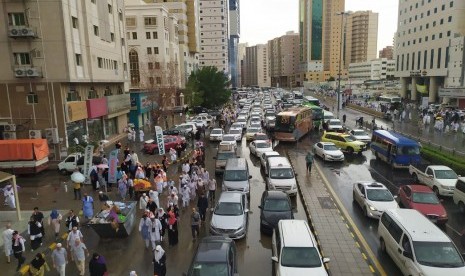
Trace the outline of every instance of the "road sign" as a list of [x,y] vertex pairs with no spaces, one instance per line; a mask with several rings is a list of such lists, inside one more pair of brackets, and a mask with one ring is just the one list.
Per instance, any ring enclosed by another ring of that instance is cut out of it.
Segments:
[[163,131],[161,127],[159,126],[155,126],[155,130],[157,143],[159,151],[159,155],[164,155],[165,153],[163,134]]

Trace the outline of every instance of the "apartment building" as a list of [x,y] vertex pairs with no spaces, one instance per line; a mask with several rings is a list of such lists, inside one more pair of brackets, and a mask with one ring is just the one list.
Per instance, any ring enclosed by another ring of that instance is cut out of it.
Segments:
[[38,1],[4,1],[0,7],[0,21],[5,22],[0,29],[0,59],[2,63],[0,70],[0,94],[4,100],[0,102],[0,132],[2,139],[23,138],[47,138],[52,152],[51,159],[59,159],[67,154],[67,149],[77,143],[90,142],[108,139],[121,133],[127,124],[127,114],[130,109],[130,103],[127,84],[128,79],[126,46],[124,30],[124,1],[118,0],[64,1],[60,0]]
[[229,10],[228,1],[224,0],[199,0],[200,40],[200,46],[199,67],[213,66],[216,67],[219,71],[229,75],[229,55],[228,51],[229,29]]
[[[438,102],[438,89],[444,87],[450,63],[451,38],[465,36],[465,1],[453,0],[442,1],[422,0],[399,1],[398,18],[398,26],[395,39],[394,52],[396,63],[396,72],[395,76],[400,78],[401,88],[401,97],[418,101],[421,93],[423,97],[428,97],[428,101],[432,103]],[[449,99],[441,99],[447,101]]]
[[349,74],[348,76],[352,84],[362,84],[366,81],[380,81],[389,79],[393,79],[395,68],[395,61],[384,58],[380,59],[375,59],[368,61],[356,63],[350,63],[348,70]]
[[298,77],[299,69],[299,34],[291,31],[280,37],[268,41],[269,69],[271,81],[271,86],[278,87],[287,87],[292,88],[300,85],[296,79]]
[[236,88],[240,84],[239,75],[240,66],[239,62],[238,51],[238,47],[240,35],[240,9],[239,0],[229,0],[229,27],[230,31],[228,52],[229,56],[229,70],[231,77],[231,86]]
[[385,58],[389,60],[392,60],[393,58],[393,46],[386,46],[386,47],[380,50],[379,53],[379,58]]
[[378,23],[378,13],[374,13],[371,11],[357,11],[347,15],[345,29],[345,48],[344,68],[348,67],[350,63],[360,63],[376,59],[377,53]]
[[239,43],[238,46],[238,57],[239,63],[238,61],[239,71],[238,69],[239,77],[238,75],[239,84],[241,87],[245,85],[245,63],[244,65],[245,60],[246,48],[248,47],[248,43]]
[[244,82],[243,83],[244,86],[253,86],[257,85],[261,87],[267,87],[271,86],[271,79],[269,75],[268,62],[268,48],[266,44],[257,44],[257,45],[246,48],[244,62],[244,71],[245,75],[243,78]]

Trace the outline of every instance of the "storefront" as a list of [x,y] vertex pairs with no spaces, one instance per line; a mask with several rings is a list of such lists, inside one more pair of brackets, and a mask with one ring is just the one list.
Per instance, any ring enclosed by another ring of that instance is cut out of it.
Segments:
[[131,110],[129,115],[129,119],[130,123],[134,124],[136,128],[143,127],[147,122],[151,122],[151,111],[157,108],[157,103],[150,100],[145,92],[131,92],[130,96],[131,98]]
[[88,116],[86,101],[74,101],[72,102],[68,102],[65,107],[66,109],[66,144],[66,148],[71,146],[76,145],[76,141],[79,144],[86,141],[87,137],[88,137],[87,132],[86,120]]
[[87,113],[88,121],[87,119],[88,136],[89,142],[93,141],[94,142],[101,141],[99,140],[105,139],[105,130],[103,116],[108,115],[107,101],[106,96],[102,98],[92,99],[88,99],[86,102],[87,109]]
[[449,88],[439,88],[438,93],[439,97],[442,97],[443,99],[442,103],[446,103],[457,106],[460,110],[465,108],[465,87],[451,87]]
[[130,98],[130,94],[117,94],[119,95],[106,96],[107,100],[108,112],[104,119],[106,135],[106,139],[119,134],[123,132],[124,128],[128,125],[127,115],[130,111],[131,105]]

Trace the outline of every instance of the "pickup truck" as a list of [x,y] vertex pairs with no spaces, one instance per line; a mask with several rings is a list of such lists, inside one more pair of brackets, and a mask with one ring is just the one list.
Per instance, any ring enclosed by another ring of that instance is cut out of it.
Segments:
[[0,140],[0,170],[10,172],[17,175],[24,174],[36,174],[48,168],[49,162],[48,156],[49,154],[49,148],[46,139],[17,139],[15,140]]
[[[78,152],[79,153],[73,153],[69,155],[62,161],[58,164],[58,169],[63,175],[67,175],[68,173],[72,173],[77,167],[81,171],[84,164],[84,156],[83,154]],[[93,161],[92,159],[93,164],[100,164],[102,160],[102,158],[98,156],[93,156]]]
[[409,165],[409,173],[413,178],[415,183],[421,183],[426,185],[430,187],[437,195],[448,196],[452,196],[455,188],[455,185],[459,176],[450,168],[446,166],[438,165]]

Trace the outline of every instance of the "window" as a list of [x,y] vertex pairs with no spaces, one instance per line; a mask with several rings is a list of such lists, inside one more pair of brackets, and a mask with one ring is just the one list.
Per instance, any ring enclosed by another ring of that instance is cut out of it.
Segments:
[[155,62],[155,69],[160,69],[160,62]]
[[447,37],[450,37],[451,33],[450,29],[448,32],[447,30]]
[[38,95],[33,93],[29,93],[27,96],[27,104],[37,104],[38,102]]
[[91,88],[88,92],[88,99],[91,99],[98,98],[98,94],[97,93],[92,86]]
[[134,86],[138,86],[140,82],[140,78],[139,65],[138,53],[134,50],[131,50],[129,53],[130,69],[130,77],[131,85]]
[[156,26],[157,24],[156,17],[144,17],[144,25],[147,26]]
[[417,64],[417,70],[420,70],[421,54],[421,51],[418,51]]
[[158,47],[154,47],[154,54],[159,54],[159,48]]
[[148,69],[151,70],[154,68],[153,63],[154,62],[148,62]]
[[441,19],[440,21],[440,25],[442,25],[444,21],[444,19]]
[[101,57],[97,57],[98,67],[99,68],[103,68],[103,59]]
[[158,33],[157,32],[153,32],[152,35],[153,39],[158,39]]
[[162,82],[161,81],[161,77],[156,77],[156,80],[157,84],[161,84]]
[[116,70],[118,69],[118,63],[115,59],[113,62],[113,69]]
[[99,30],[98,26],[93,25],[95,26],[93,26],[94,34],[95,36],[99,36]]
[[146,39],[151,39],[151,33],[150,32],[146,32]]
[[437,59],[437,68],[439,69],[441,66],[441,60],[442,48],[438,48]]
[[147,54],[150,55],[152,54],[152,48],[151,47],[147,47]]
[[82,58],[81,54],[75,54],[76,64],[78,66],[82,66]]
[[74,29],[77,29],[78,27],[78,19],[76,17],[72,17],[72,25]]
[[442,11],[446,10],[445,9],[445,4],[443,4],[441,8]]
[[432,40],[435,40],[435,35],[433,33],[432,38]]
[[31,63],[30,54],[28,53],[14,53],[13,56],[14,54],[15,65],[30,65]]
[[121,38],[121,45],[124,46],[125,46],[125,39],[123,38]]
[[137,32],[132,32],[132,38],[133,40],[137,40]]
[[452,22],[452,16],[449,16],[448,18],[448,22]]
[[25,14],[23,13],[8,13],[8,24],[11,26],[22,26],[26,25]]
[[134,17],[126,17],[126,26],[129,27],[136,27],[136,18]]
[[110,33],[110,38],[113,43],[115,41],[115,37],[114,33]]
[[112,14],[113,12],[112,5],[108,4],[108,10],[109,14]]
[[96,2],[96,0],[91,0],[91,3],[95,4]]
[[104,91],[104,96],[111,96],[112,94],[112,92],[109,86],[106,86],[105,90]]
[[67,99],[65,100],[70,101],[77,101],[79,100],[79,96],[77,92],[73,90],[69,90],[71,91],[68,91],[67,95]]
[[154,78],[153,77],[149,77],[149,82],[152,86],[154,83]]
[[423,69],[426,69],[427,57],[427,50],[424,51],[423,62]]
[[431,49],[430,58],[430,69],[433,69],[434,57],[434,49]]

